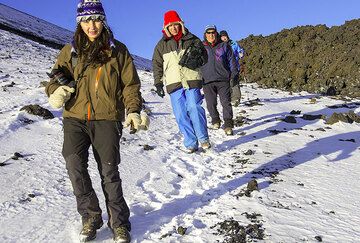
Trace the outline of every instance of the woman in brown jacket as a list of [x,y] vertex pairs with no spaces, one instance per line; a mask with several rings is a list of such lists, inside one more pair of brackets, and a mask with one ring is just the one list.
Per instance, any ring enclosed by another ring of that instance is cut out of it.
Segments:
[[52,72],[52,78],[45,91],[49,96],[49,103],[54,108],[60,108],[64,105],[63,117],[64,133],[64,141],[62,153],[66,162],[66,166],[76,198],[78,211],[82,218],[83,227],[80,233],[80,240],[84,242],[96,238],[96,230],[103,225],[102,214],[98,199],[92,186],[88,170],[88,150],[91,145],[99,171],[109,219],[108,224],[114,234],[114,242],[130,242],[130,235],[131,225],[129,221],[130,212],[123,195],[121,181],[117,167],[120,162],[119,143],[122,132],[122,122],[126,110],[127,115],[125,126],[132,124],[136,130],[140,129],[142,121],[139,114],[142,106],[142,100],[140,90],[140,81],[130,54],[125,45],[113,39],[113,35],[107,24],[104,10],[99,0],[84,0],[78,4],[77,13],[77,26],[73,43],[65,46],[61,51]]

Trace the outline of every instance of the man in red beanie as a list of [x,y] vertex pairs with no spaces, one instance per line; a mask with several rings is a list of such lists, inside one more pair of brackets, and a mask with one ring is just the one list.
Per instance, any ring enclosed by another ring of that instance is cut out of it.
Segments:
[[157,90],[157,94],[161,97],[165,97],[164,86],[170,95],[173,111],[179,128],[184,137],[184,144],[188,153],[192,153],[198,150],[199,144],[204,149],[209,149],[210,147],[205,111],[202,106],[203,96],[200,92],[202,85],[202,78],[199,68],[207,62],[207,53],[199,38],[192,34],[185,28],[184,23],[176,11],[171,10],[165,13],[164,18],[163,31],[163,36],[154,49],[153,60],[154,83]]

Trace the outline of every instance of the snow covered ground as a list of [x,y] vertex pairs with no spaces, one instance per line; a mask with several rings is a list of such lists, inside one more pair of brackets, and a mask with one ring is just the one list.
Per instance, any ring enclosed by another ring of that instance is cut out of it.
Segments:
[[[131,135],[125,128],[121,142],[122,161],[120,169],[126,199],[131,209],[132,235],[134,242],[231,242],[230,237],[220,233],[220,224],[226,220],[232,220],[242,226],[257,225],[264,233],[263,240],[258,239],[247,230],[247,242],[360,242],[360,187],[358,181],[360,177],[360,124],[339,122],[328,126],[323,119],[305,120],[301,118],[303,114],[322,115],[330,116],[334,112],[360,111],[359,100],[346,101],[350,108],[329,109],[329,105],[342,105],[345,101],[322,97],[304,92],[293,94],[272,89],[260,89],[254,84],[247,84],[242,87],[243,99],[241,105],[234,109],[235,116],[243,116],[236,121],[244,121],[244,125],[236,127],[234,136],[226,136],[222,130],[210,130],[210,138],[214,148],[210,151],[187,155],[181,151],[182,139],[172,114],[169,97],[160,98],[152,91],[153,73],[139,70],[143,95],[151,112],[151,127],[149,131]],[[38,83],[48,78],[45,73],[50,71],[58,51],[0,30],[0,242],[77,242],[81,225],[61,151],[63,137],[61,111],[52,109],[49,105],[44,90]],[[55,119],[46,120],[29,114],[19,109],[28,104],[37,104],[53,112]],[[97,192],[104,210],[103,219],[107,219],[98,173],[91,153],[89,164],[94,187]],[[95,242],[112,242],[110,230],[104,225],[99,231]],[[282,120],[293,110],[302,112],[295,116],[297,123],[287,123]],[[246,193],[247,183],[256,178],[259,190]],[[25,156],[17,160],[11,159],[15,151]],[[150,145],[154,150],[144,150],[144,145]],[[185,235],[180,229],[186,228]],[[258,98],[259,102],[251,101]]]

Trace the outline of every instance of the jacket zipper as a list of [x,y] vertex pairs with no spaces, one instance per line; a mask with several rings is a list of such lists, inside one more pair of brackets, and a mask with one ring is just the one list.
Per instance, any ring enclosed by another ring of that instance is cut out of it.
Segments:
[[[98,69],[95,81],[95,91],[96,99],[98,99],[98,86],[101,74],[102,68],[103,67],[99,67],[99,69]],[[89,122],[91,118],[91,102],[90,100],[88,104],[88,107],[87,118]]]

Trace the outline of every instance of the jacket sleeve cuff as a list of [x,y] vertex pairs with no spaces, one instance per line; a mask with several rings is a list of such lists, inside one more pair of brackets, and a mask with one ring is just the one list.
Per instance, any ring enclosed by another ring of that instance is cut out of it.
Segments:
[[165,85],[161,82],[159,82],[155,84],[155,87],[163,88],[164,86]]

